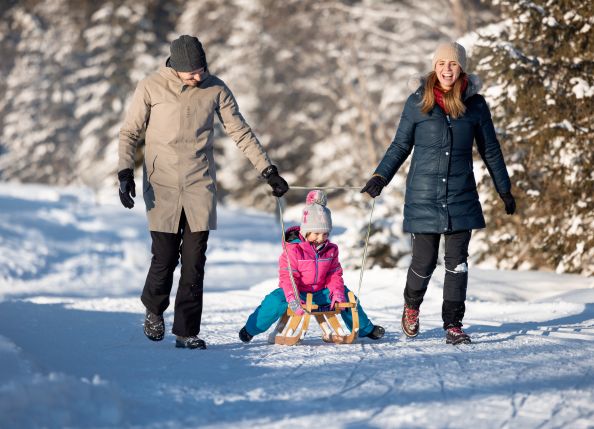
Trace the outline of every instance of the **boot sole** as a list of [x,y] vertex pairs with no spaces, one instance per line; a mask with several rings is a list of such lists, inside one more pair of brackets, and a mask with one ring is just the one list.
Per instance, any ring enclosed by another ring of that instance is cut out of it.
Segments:
[[152,341],[160,341],[164,339],[164,335],[165,334],[156,336],[149,334],[145,331],[144,333],[147,338]]
[[203,345],[190,346],[176,340],[176,342],[175,347],[177,348],[196,349],[206,349],[206,345],[205,344]]
[[419,335],[419,331],[413,334],[409,334],[406,330],[403,324],[401,322],[401,327],[404,334],[409,338],[413,338]]
[[465,339],[463,339],[454,341],[446,339],[446,344],[458,345],[461,344],[470,344],[471,342],[471,340],[467,338]]

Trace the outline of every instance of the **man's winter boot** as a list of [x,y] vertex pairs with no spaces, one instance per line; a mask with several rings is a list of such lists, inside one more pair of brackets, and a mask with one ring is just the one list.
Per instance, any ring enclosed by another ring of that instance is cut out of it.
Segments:
[[419,309],[414,309],[405,304],[401,321],[402,330],[407,337],[417,337],[419,330]]
[[249,343],[253,338],[253,336],[248,333],[245,326],[239,331],[239,336],[240,340],[244,343]]
[[206,342],[201,339],[197,336],[193,336],[185,337],[177,336],[176,341],[175,348],[202,349],[206,349]]
[[163,339],[165,332],[165,328],[164,319],[162,315],[158,315],[151,312],[147,309],[146,311],[144,323],[144,333],[146,337],[153,341],[159,341]]
[[471,343],[471,338],[459,327],[453,327],[453,326],[446,329],[446,343],[455,345],[462,344],[467,344]]
[[381,326],[377,325],[374,325],[372,331],[368,334],[365,336],[373,340],[378,340],[383,337],[385,333],[385,329]]

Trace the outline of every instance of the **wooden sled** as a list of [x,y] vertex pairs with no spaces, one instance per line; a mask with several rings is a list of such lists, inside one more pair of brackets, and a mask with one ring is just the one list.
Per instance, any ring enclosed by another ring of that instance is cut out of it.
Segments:
[[313,294],[307,293],[305,308],[305,314],[301,316],[297,315],[290,309],[283,315],[269,339],[271,343],[282,345],[296,345],[303,339],[308,329],[311,316],[314,316],[322,331],[322,338],[324,342],[339,344],[351,344],[356,340],[359,328],[359,318],[356,306],[356,301],[353,292],[349,292],[348,295],[349,302],[337,304],[335,307],[348,309],[352,312],[352,329],[349,333],[347,329],[343,327],[337,317],[342,312],[337,309],[334,310],[320,309],[318,305],[313,304]]

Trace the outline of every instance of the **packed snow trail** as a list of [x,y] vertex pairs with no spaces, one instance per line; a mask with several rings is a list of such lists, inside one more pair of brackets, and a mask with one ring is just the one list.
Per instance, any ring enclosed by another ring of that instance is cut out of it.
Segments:
[[[150,258],[150,245],[142,207],[127,211],[114,200],[98,205],[86,190],[2,184],[0,193],[0,427],[222,427],[435,428],[517,428],[594,428],[594,291],[592,278],[549,273],[491,271],[471,266],[465,326],[474,344],[456,347],[445,345],[440,316],[443,268],[437,268],[421,311],[421,334],[413,341],[402,338],[399,323],[406,270],[371,269],[365,273],[361,300],[373,321],[386,327],[386,337],[379,342],[363,339],[353,345],[324,344],[314,323],[301,346],[287,347],[269,345],[264,334],[244,346],[236,334],[265,294],[277,286],[276,274],[280,232],[271,215],[230,208],[220,210],[220,229],[212,234],[209,245],[201,337],[207,341],[208,351],[175,349],[171,333],[160,343],[149,342],[142,333],[143,309],[139,297]],[[345,272],[347,285],[357,284],[359,271]],[[172,322],[171,308],[165,313],[168,330]]]

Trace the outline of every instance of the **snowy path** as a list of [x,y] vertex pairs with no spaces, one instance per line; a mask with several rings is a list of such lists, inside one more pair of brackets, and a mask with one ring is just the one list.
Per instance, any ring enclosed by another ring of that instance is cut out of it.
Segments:
[[[227,209],[221,210],[220,230],[213,234],[208,255],[202,335],[210,346],[207,351],[175,350],[171,335],[158,344],[147,341],[142,334],[142,307],[138,299],[150,255],[142,208],[127,211],[114,204],[94,205],[83,190],[1,184],[0,193],[0,427],[196,427],[459,428],[594,428],[594,285],[592,279],[551,273],[490,271],[472,268],[466,326],[475,343],[455,348],[444,343],[440,317],[442,270],[437,269],[422,309],[422,332],[416,340],[402,339],[399,326],[405,270],[371,270],[366,273],[361,300],[373,321],[386,327],[386,338],[379,342],[364,339],[349,347],[323,344],[315,326],[302,345],[294,347],[271,346],[262,335],[246,346],[238,341],[237,332],[263,295],[275,287],[278,229],[272,216]],[[347,284],[356,285],[359,272],[346,272]],[[168,310],[165,321],[171,326],[172,314]]]

